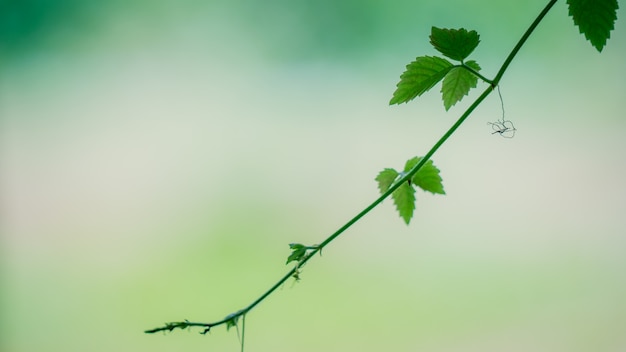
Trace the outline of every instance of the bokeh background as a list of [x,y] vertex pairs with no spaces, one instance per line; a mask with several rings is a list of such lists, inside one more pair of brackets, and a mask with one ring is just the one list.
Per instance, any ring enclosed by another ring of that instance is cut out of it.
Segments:
[[[236,333],[220,327],[203,337],[195,330],[146,336],[142,331],[170,321],[216,321],[248,304],[285,273],[289,242],[318,243],[378,196],[374,176],[385,167],[401,168],[408,158],[425,153],[484,86],[446,113],[435,89],[409,105],[387,106],[403,67],[418,55],[436,54],[427,42],[431,26],[476,29],[483,40],[472,56],[483,66],[483,74],[493,77],[507,54],[547,1],[492,2],[487,0],[413,1],[300,0],[168,1],[1,0],[0,5],[0,350],[10,352],[56,351],[239,351]],[[623,9],[607,47],[600,55],[577,33],[563,1],[557,4],[513,63],[501,83],[506,116],[519,130],[512,140],[493,135],[488,124],[502,117],[499,98],[494,93],[433,158],[444,180],[447,196],[418,193],[417,212],[410,226],[405,226],[388,200],[304,267],[301,283],[288,283],[247,317],[246,346],[248,351],[601,351],[626,351],[626,119],[626,40]]]

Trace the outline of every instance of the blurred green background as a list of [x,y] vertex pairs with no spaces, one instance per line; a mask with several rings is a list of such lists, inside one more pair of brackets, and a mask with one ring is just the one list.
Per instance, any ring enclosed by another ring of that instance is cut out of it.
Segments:
[[[483,41],[471,57],[482,65],[484,74],[492,77],[511,48],[547,1],[532,0],[523,2],[370,0],[167,1],[0,0],[0,350],[10,352],[47,351],[238,351],[237,335],[220,327],[205,337],[193,330],[147,336],[142,331],[172,320],[215,321],[247,305],[284,274],[289,242],[318,243],[378,196],[374,176],[385,167],[401,168],[406,159],[425,153],[460,114],[476,92],[446,113],[435,90],[407,106],[386,106],[404,66],[418,55],[435,54],[427,42],[431,26],[477,29]],[[510,67],[501,84],[507,118],[515,123],[518,135],[510,140],[493,135],[487,123],[501,119],[500,101],[494,93],[435,156],[448,195],[439,197],[418,193],[418,209],[410,226],[405,226],[388,200],[305,267],[300,284],[287,284],[247,317],[247,351],[565,351],[626,351],[626,137],[626,87],[624,9],[606,49],[600,55],[577,32],[562,1],[556,5]]]

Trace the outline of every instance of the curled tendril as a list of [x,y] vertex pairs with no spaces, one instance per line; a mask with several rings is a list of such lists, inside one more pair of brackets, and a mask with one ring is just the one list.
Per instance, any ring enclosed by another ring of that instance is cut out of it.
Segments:
[[488,122],[488,124],[492,126],[492,130],[493,130],[492,134],[498,134],[505,138],[514,138],[516,129],[511,120],[499,120],[495,122]]
[[498,134],[505,138],[514,138],[516,129],[511,120],[505,120],[505,112],[504,103],[499,84],[497,90],[501,105],[502,115],[502,119],[495,122],[488,122],[489,125],[491,125],[493,131],[492,134]]

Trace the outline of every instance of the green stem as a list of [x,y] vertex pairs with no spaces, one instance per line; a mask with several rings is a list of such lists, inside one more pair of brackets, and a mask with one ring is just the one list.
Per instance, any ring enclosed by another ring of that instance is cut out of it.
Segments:
[[492,86],[494,86],[493,81],[487,78],[469,66],[467,66],[464,62],[463,64],[459,66],[467,70],[485,82]]
[[497,86],[508,67],[527,40],[536,28],[553,6],[558,0],[550,0],[549,2],[530,26],[520,39],[508,56],[493,80],[492,87]]
[[[289,279],[298,273],[299,268],[301,267],[325,247],[387,198],[399,187],[405,182],[412,178],[435,153],[461,125],[480,104],[485,100],[498,84],[507,68],[531,34],[549,11],[558,0],[550,0],[548,4],[542,11],[524,34],[504,62],[496,76],[493,80],[489,80],[478,74],[469,68],[472,72],[489,84],[489,86],[470,106],[450,128],[433,146],[410,171],[406,173],[398,180],[392,184],[388,190],[331,235],[318,245],[309,247],[311,251],[302,258],[294,268],[293,268],[268,290],[247,307],[219,321],[212,323],[175,322],[166,324],[165,326],[145,331],[147,333],[153,333],[161,331],[170,331],[176,328],[185,328],[191,326],[205,327],[205,334],[212,327],[224,324],[235,318],[245,315],[264,300]],[[243,337],[242,339],[242,349],[243,347]],[[464,64],[463,67],[468,68]]]

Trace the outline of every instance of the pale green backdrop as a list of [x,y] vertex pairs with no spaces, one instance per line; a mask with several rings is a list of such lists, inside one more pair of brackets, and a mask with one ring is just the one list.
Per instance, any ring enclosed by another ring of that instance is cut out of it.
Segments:
[[[483,40],[472,56],[490,77],[547,1],[361,1],[351,0],[249,1],[1,1],[0,6],[0,350],[10,352],[58,351],[239,351],[236,333],[220,327],[203,337],[196,330],[146,336],[142,331],[174,320],[216,321],[248,304],[284,274],[289,242],[318,243],[378,196],[374,176],[385,167],[401,168],[406,159],[426,152],[469,103],[470,97],[446,113],[435,90],[409,105],[387,106],[404,65],[419,55],[435,55],[427,41],[431,26],[476,28]],[[246,351],[626,351],[626,134],[626,87],[624,10],[602,55],[597,53],[574,27],[561,0],[517,57],[501,83],[506,116],[519,130],[512,140],[493,135],[488,124],[503,117],[497,95],[492,95],[433,158],[443,177],[446,197],[418,193],[417,212],[410,226],[405,226],[388,200],[305,266],[300,283],[286,285],[247,317]]]

